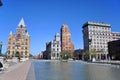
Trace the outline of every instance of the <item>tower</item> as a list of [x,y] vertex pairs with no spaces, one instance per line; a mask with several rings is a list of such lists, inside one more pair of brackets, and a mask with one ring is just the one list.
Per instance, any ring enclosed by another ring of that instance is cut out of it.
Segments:
[[16,57],[25,58],[29,58],[30,50],[30,37],[26,29],[26,26],[24,22],[24,19],[22,18],[18,25],[16,32],[16,34],[12,34],[12,32],[10,32],[8,39],[7,49],[8,53],[8,56],[7,54],[8,58]]
[[74,46],[71,41],[71,33],[69,32],[68,25],[64,24],[63,24],[61,28],[61,51],[70,51],[71,55],[70,53],[71,57],[73,57],[74,47]]

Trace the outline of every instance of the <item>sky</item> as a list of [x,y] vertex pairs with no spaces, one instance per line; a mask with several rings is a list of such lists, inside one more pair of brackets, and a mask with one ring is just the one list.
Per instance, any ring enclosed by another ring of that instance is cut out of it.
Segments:
[[49,42],[54,39],[54,35],[57,33],[60,33],[61,25],[63,24],[67,24],[69,28],[69,30],[71,34],[71,38],[74,45],[75,49],[83,49],[83,41],[82,26],[85,22],[89,21],[98,22],[102,22],[107,23],[111,25],[111,30],[114,32],[120,32],[120,0],[2,0],[4,6],[0,7],[0,41],[2,41],[3,42],[2,53],[5,53],[6,51],[7,41],[10,31],[12,31],[14,35],[16,33],[16,29],[22,17],[23,17],[26,25],[27,30],[30,36],[31,42],[30,46],[31,44],[30,50],[31,54],[35,55],[46,49],[46,42]]

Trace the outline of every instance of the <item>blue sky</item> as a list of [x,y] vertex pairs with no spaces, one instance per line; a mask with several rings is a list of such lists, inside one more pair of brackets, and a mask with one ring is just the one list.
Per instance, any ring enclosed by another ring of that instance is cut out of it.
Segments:
[[7,39],[10,32],[11,30],[14,34],[16,31],[16,29],[18,24],[22,17],[23,17],[28,31],[31,37],[31,53],[34,54],[40,53],[41,51],[45,50],[46,46],[45,46],[47,41],[48,42],[54,39],[54,35],[59,32],[62,24],[66,24],[69,26],[69,30],[71,33],[72,41],[75,47],[75,49],[83,48],[83,43],[82,26],[84,23],[88,21],[103,22],[111,24],[111,27],[112,31],[116,32],[120,32],[120,0],[2,0],[4,6],[0,7],[0,41],[4,42],[3,43],[3,47],[2,51],[3,53],[7,51],[6,50]]

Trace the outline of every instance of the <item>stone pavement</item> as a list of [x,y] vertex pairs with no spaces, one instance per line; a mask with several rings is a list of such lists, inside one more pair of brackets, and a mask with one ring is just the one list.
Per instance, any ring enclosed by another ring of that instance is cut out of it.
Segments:
[[[0,74],[0,80],[27,80],[27,77],[29,72],[29,75],[31,75],[32,74],[33,76],[31,76],[31,78],[32,80],[35,80],[34,73],[33,73],[33,66],[31,66],[31,63],[32,63],[31,61],[26,61],[27,62],[20,63],[14,66],[11,69],[3,73],[3,74]],[[32,71],[31,71],[32,70]],[[30,76],[29,76],[30,77]]]
[[35,76],[34,67],[33,62],[30,67],[29,72],[28,72],[26,80],[35,80]]

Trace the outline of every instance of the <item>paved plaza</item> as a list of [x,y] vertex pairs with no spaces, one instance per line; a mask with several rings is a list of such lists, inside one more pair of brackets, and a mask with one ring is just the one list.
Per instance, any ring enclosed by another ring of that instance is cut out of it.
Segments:
[[[32,61],[27,61],[25,62],[19,63],[13,66],[9,69],[1,74],[0,75],[0,80],[34,80],[35,79],[34,76],[34,72],[31,71],[35,70],[33,68]],[[30,78],[27,78],[28,77]]]

